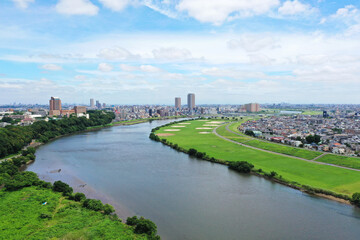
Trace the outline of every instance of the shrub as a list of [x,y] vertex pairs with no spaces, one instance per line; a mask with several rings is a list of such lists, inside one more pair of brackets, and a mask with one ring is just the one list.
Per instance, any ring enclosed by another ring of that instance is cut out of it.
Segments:
[[203,159],[206,155],[207,154],[202,152],[198,152],[194,155],[198,158]]
[[137,224],[138,220],[137,216],[132,216],[134,217],[128,217],[126,221],[126,224],[130,226],[135,226]]
[[114,212],[115,212],[115,211],[114,207],[108,204],[105,204],[103,208],[104,212],[104,214],[109,215]]
[[229,164],[229,168],[232,169],[233,169],[239,172],[244,173],[250,173],[252,169],[253,167],[254,169],[254,165],[251,164],[245,161],[241,161],[239,162],[230,162]]
[[157,226],[150,220],[142,217],[137,221],[134,232],[138,234],[142,234],[144,233],[151,236],[152,235],[156,235],[157,231]]
[[188,154],[191,156],[195,156],[197,152],[197,150],[192,148],[191,147],[188,151]]
[[64,196],[68,196],[72,194],[73,190],[69,185],[61,181],[55,181],[53,185],[53,190],[57,192],[62,192]]
[[270,173],[270,177],[274,177],[278,174],[274,171],[271,171]]
[[360,208],[360,192],[356,192],[358,193],[354,193],[352,196],[351,202],[357,206],[359,206]]
[[79,193],[77,192],[74,196],[74,200],[79,202],[80,201],[87,199],[86,198],[86,197],[84,193]]
[[100,200],[92,199],[86,199],[83,203],[83,207],[96,211],[102,211],[104,207],[104,206]]
[[12,191],[20,189],[24,187],[32,186],[33,185],[38,185],[36,184],[40,181],[39,180],[36,174],[36,173],[29,171],[25,171],[27,172],[22,172],[14,176],[13,179],[7,181],[5,185],[5,188],[10,191]]

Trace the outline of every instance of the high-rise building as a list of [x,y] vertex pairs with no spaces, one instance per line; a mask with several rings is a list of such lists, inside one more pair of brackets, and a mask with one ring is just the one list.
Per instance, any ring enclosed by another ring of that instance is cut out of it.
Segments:
[[51,99],[49,101],[49,114],[50,116],[59,115],[61,114],[62,107],[61,106],[61,102],[60,98],[56,97],[51,97]]
[[195,94],[193,93],[189,93],[187,97],[187,102],[189,110],[193,110],[195,107]]
[[175,108],[177,109],[181,109],[181,98],[180,97],[176,97],[175,100]]
[[245,108],[247,112],[259,112],[260,110],[260,105],[257,103],[248,103],[250,104],[245,104]]
[[86,113],[87,111],[85,106],[75,106],[74,108],[75,114],[77,114]]
[[96,99],[96,107],[99,109],[101,109],[101,104],[98,99],[97,101]]
[[95,107],[94,100],[92,97],[90,100],[90,107],[93,108]]

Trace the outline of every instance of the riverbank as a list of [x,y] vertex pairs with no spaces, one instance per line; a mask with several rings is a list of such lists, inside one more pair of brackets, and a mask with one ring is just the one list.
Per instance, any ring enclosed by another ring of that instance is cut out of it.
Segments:
[[[71,193],[61,195],[54,190],[54,186],[51,183],[40,180],[35,173],[25,171],[27,166],[35,162],[30,160],[21,165],[15,165],[15,160],[23,155],[19,154],[14,154],[5,158],[0,167],[0,207],[2,214],[6,221],[0,221],[0,227],[3,231],[0,234],[0,238],[8,239],[16,233],[17,236],[28,236],[29,232],[34,236],[43,236],[39,238],[50,238],[55,239],[72,238],[77,239],[79,238],[88,239],[88,236],[105,239],[161,239],[156,234],[156,225],[149,220],[141,218],[127,225],[121,222],[118,218],[116,214],[110,214],[114,211],[113,207],[107,204],[103,205],[100,200],[88,199],[84,196],[81,200],[76,200],[76,194],[72,195],[72,188],[68,186],[71,190]],[[93,128],[61,135],[49,139],[46,143],[51,142],[63,137],[112,126],[113,125],[100,125]],[[151,232],[146,230],[146,234],[141,230],[137,230],[137,224],[141,224],[145,221],[151,228]],[[45,143],[33,141],[22,150],[26,150],[30,146],[35,153],[34,148],[38,148]],[[17,201],[18,199],[17,195],[26,195],[18,202],[12,199],[14,194]],[[16,222],[20,226],[14,228],[13,224],[6,224],[7,221]],[[67,222],[71,222],[73,227],[66,226],[64,230],[63,221]],[[2,208],[6,206],[7,210],[15,208],[20,211],[6,211]],[[42,210],[40,214],[36,209],[44,209],[45,204],[49,211]],[[38,199],[42,199],[40,206]],[[141,122],[132,122],[133,125]],[[34,203],[34,195],[37,200]],[[75,211],[71,213],[68,209]],[[27,199],[33,200],[30,203]],[[19,216],[23,222],[23,223],[19,220]],[[87,205],[88,200],[91,204]],[[11,165],[11,171],[8,169]],[[100,232],[98,228],[102,229]]]
[[234,143],[225,141],[212,133],[213,129],[223,123],[219,121],[216,123],[211,120],[199,120],[186,122],[180,129],[179,124],[166,126],[156,130],[155,133],[160,135],[158,140],[178,150],[179,149],[184,152],[188,152],[189,148],[193,148],[207,156],[207,160],[226,163],[229,162],[246,161],[255,165],[257,174],[267,177],[273,172],[272,180],[277,181],[282,184],[289,186],[307,193],[319,196],[328,195],[337,198],[338,201],[349,201],[353,193],[358,192],[360,188],[360,174],[354,171],[331,166],[320,165],[285,156],[278,156],[271,153],[262,152],[254,149],[238,146]]

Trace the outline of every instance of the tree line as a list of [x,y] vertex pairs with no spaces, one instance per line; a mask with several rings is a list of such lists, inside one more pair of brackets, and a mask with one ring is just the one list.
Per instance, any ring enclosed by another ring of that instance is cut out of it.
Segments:
[[33,139],[45,143],[54,138],[59,136],[73,133],[85,130],[89,127],[109,124],[115,117],[114,112],[94,111],[88,111],[90,118],[71,116],[67,118],[63,118],[58,120],[52,119],[48,121],[38,121],[29,126],[8,126],[0,129],[0,158],[19,152],[22,148],[30,143]]

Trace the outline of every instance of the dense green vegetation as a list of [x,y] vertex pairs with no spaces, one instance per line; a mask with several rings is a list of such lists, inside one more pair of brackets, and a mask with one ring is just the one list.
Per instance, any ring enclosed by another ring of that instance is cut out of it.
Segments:
[[[163,127],[154,131],[154,135],[158,134],[171,133],[174,135],[158,137],[159,140],[174,148],[176,147],[179,151],[187,152],[191,148],[195,149],[199,152],[206,153],[206,158],[221,162],[234,162],[245,161],[254,165],[254,171],[262,170],[263,172],[271,175],[271,172],[276,172],[275,177],[279,179],[283,182],[288,182],[299,187],[306,186],[313,191],[346,195],[350,197],[353,193],[358,192],[360,188],[360,176],[359,172],[330,166],[322,165],[288,157],[260,151],[235,144],[219,138],[211,132],[215,127],[206,127],[212,129],[195,129],[205,127],[202,125],[207,125],[207,121],[196,120],[186,122],[190,123],[176,132],[169,132],[164,130],[169,129],[175,129],[170,126]],[[209,134],[201,134],[198,132],[209,132]]]
[[62,135],[74,133],[80,131],[86,130],[88,127],[109,124],[115,116],[113,112],[93,111],[88,111],[90,119],[83,117],[78,118],[73,116],[58,120],[38,121],[29,126],[8,126],[0,129],[0,158],[4,157],[11,154],[19,152],[22,148],[30,143],[34,139],[44,143],[54,138]]
[[337,155],[331,154],[327,154],[317,159],[316,161],[333,164],[336,165],[343,166],[356,169],[360,169],[360,158],[350,157]]
[[[140,218],[147,224],[140,223],[142,231],[136,228],[138,226],[128,227],[114,214],[115,210],[110,204],[103,204],[100,200],[92,199],[87,199],[83,193],[77,193],[73,194],[73,190],[68,184],[58,181],[53,184],[40,180],[36,174],[30,171],[20,172],[18,162],[13,159],[6,161],[0,162],[0,206],[0,239],[92,239],[161,239],[156,234],[156,225],[148,219]],[[34,148],[29,148],[22,152],[23,156],[18,157],[27,159],[34,154]],[[144,230],[147,226],[151,226],[151,232]]]
[[134,233],[134,227],[127,226],[113,215],[108,215],[82,207],[81,203],[70,200],[66,198],[60,193],[55,192],[50,189],[33,186],[24,188],[20,190],[11,192],[3,190],[0,191],[0,239],[71,239],[150,239],[144,234],[140,235]]

